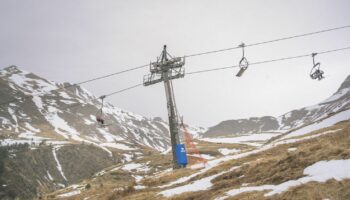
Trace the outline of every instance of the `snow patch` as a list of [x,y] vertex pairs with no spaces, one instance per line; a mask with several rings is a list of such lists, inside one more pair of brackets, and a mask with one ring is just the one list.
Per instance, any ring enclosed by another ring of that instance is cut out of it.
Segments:
[[312,124],[308,126],[301,128],[289,134],[282,138],[283,139],[300,136],[303,135],[310,133],[310,132],[331,126],[341,121],[348,120],[350,119],[350,109],[345,111],[344,111],[332,116],[317,123]]
[[64,197],[69,197],[77,195],[81,193],[81,191],[80,190],[77,190],[73,191],[66,193],[58,195],[56,196],[61,198]]
[[217,174],[198,180],[193,182],[187,185],[176,187],[171,189],[165,190],[159,193],[166,197],[168,197],[186,192],[191,192],[196,191],[205,190],[209,189],[212,185],[211,180],[221,175],[226,172],[222,172]]
[[57,157],[56,151],[60,149],[61,146],[55,146],[55,148],[54,146],[52,150],[53,154],[53,155],[57,165],[57,168],[61,175],[64,179],[64,180],[68,181],[67,180],[62,169],[62,166],[61,166],[59,161]]
[[124,144],[120,143],[102,143],[101,146],[114,148],[128,151],[129,150],[137,150],[134,148],[132,148]]
[[240,149],[231,149],[225,148],[221,148],[217,150],[223,155],[227,155],[230,154],[239,153],[240,151]]
[[255,134],[239,136],[235,137],[221,138],[200,138],[200,140],[216,143],[229,143],[248,144],[252,143],[253,144],[258,144],[253,142],[256,141],[266,141],[273,137],[277,136],[278,134],[265,133],[261,133],[259,134]]
[[225,199],[229,196],[234,196],[246,192],[261,191],[268,190],[270,191],[264,195],[266,196],[270,196],[274,195],[279,194],[286,191],[291,187],[302,185],[312,181],[321,182],[325,182],[331,179],[336,179],[334,180],[340,181],[344,179],[350,179],[350,159],[346,160],[338,160],[324,161],[320,161],[304,169],[304,173],[305,177],[300,178],[296,180],[287,181],[278,185],[265,185],[249,187],[245,187],[237,189],[229,190],[231,191],[226,192],[227,196],[218,198],[216,199]]
[[125,165],[122,167],[123,170],[130,171],[135,169],[143,167],[142,166],[142,164],[134,163],[130,163]]

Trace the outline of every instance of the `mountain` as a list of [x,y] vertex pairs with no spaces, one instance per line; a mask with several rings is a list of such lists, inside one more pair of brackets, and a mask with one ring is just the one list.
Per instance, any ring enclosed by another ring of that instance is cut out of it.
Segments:
[[350,108],[350,74],[341,85],[339,88],[332,96],[316,105],[294,110],[291,111],[278,117],[267,116],[261,117],[254,117],[247,119],[229,120],[221,122],[214,126],[209,128],[202,136],[210,138],[231,136],[243,134],[249,134],[267,132],[277,132],[282,133],[290,131],[312,123],[314,123],[335,113],[340,112],[346,110]]
[[[51,193],[43,194],[44,199],[57,199],[70,200],[75,199],[106,200],[117,199],[126,200],[137,199],[141,200],[156,199],[168,199],[177,200],[188,199],[197,200],[252,199],[273,200],[284,199],[288,200],[297,199],[349,199],[350,195],[350,133],[349,84],[350,77],[348,77],[338,90],[329,98],[314,106],[294,110],[277,118],[271,117],[253,118],[224,122],[216,129],[218,137],[206,137],[207,133],[215,129],[211,128],[203,135],[194,140],[202,157],[207,161],[203,163],[195,163],[183,169],[171,170],[170,156],[164,155],[154,155],[135,160],[130,163],[117,165],[103,170],[92,178],[84,180],[78,183]],[[154,170],[159,164],[164,167],[162,169]],[[227,137],[220,137],[222,133],[227,133]]]
[[[165,199],[221,199],[234,198],[237,191],[254,191],[238,195],[236,199],[294,199],[286,194],[270,198],[263,195],[265,190],[280,191],[296,191],[301,199],[306,199],[302,189],[290,189],[289,183],[305,184],[314,191],[322,191],[318,188],[319,174],[309,172],[320,164],[330,172],[324,180],[329,180],[335,177],[337,181],[328,181],[323,187],[327,189],[325,194],[334,194],[327,188],[340,189],[346,194],[340,197],[347,198],[349,182],[343,180],[348,173],[337,174],[333,173],[350,165],[336,165],[332,162],[329,166],[323,166],[325,161],[333,159],[335,163],[347,162],[350,158],[349,145],[350,113],[349,106],[350,75],[330,98],[314,106],[294,110],[279,117],[265,117],[226,121],[208,129],[186,125],[188,130],[195,137],[194,142],[201,153],[201,157],[207,159],[207,164],[197,164],[185,169],[171,171],[171,154],[164,154],[169,147],[169,134],[166,122],[159,118],[147,118],[118,108],[108,103],[105,104],[106,123],[111,125],[104,128],[97,126],[94,116],[102,104],[95,96],[79,86],[67,83],[58,84],[12,66],[0,71],[0,199],[150,199],[154,198]],[[305,193],[315,199],[325,199],[326,195]],[[307,183],[303,176],[312,178],[307,179],[318,183]],[[199,155],[191,155],[193,160]]]
[[[0,168],[3,167],[3,173],[0,177],[0,187],[5,193],[0,192],[0,199],[12,199],[10,195],[24,199],[30,199],[36,196],[41,191],[52,191],[80,181],[107,167],[117,164],[131,162],[136,159],[162,152],[170,148],[170,142],[168,124],[160,118],[148,118],[116,107],[106,102],[103,109],[105,121],[108,126],[102,128],[97,125],[95,116],[101,106],[101,101],[92,94],[80,86],[67,83],[60,84],[47,80],[32,73],[23,71],[14,65],[0,70],[0,148],[5,152],[0,159]],[[190,126],[190,130],[194,133],[205,129]]]
[[[119,149],[127,148],[136,144],[143,145],[160,151],[164,151],[170,147],[170,142],[168,126],[167,122],[158,117],[154,118],[147,118],[116,107],[109,103],[105,103],[103,110],[107,126],[103,128],[99,127],[96,122],[95,116],[101,106],[101,102],[96,97],[86,90],[77,85],[72,85],[68,83],[58,84],[40,77],[32,73],[22,71],[15,66],[11,66],[0,71],[0,102],[5,102],[0,108],[0,130],[3,134],[0,137],[5,138],[1,142],[9,144],[14,143],[39,143],[43,141],[54,144],[59,143],[69,143],[84,142],[98,146],[108,152],[108,148],[119,148],[114,143],[120,143]],[[192,131],[194,135],[206,130],[203,128],[191,126],[188,128]],[[6,102],[11,102],[7,106]]]
[[[162,119],[150,119],[118,108],[108,103],[104,107],[104,111],[106,122],[111,125],[104,128],[100,128],[95,121],[95,116],[101,104],[92,94],[79,86],[74,86],[70,87],[69,83],[58,84],[44,79],[34,74],[22,71],[13,66],[4,69],[0,72],[1,82],[1,93],[0,102],[15,101],[0,108],[0,131],[8,135],[3,142],[7,143],[20,142],[24,143],[27,139],[31,142],[39,143],[45,139],[48,143],[75,142],[84,142],[94,144],[108,151],[107,147],[119,148],[111,143],[118,141],[121,147],[130,148],[129,146],[135,144],[141,144],[161,151],[169,148],[170,143],[167,125]],[[68,88],[66,90],[62,89],[64,87]]]
[[[182,169],[171,170],[169,165],[161,163],[168,167],[160,171],[152,171],[152,165],[168,159],[160,157],[113,167],[105,169],[97,175],[72,186],[50,193],[43,195],[44,199],[74,200],[78,199],[101,200],[109,200],[113,199],[128,200],[168,199],[175,200],[189,199],[194,200],[246,200],[257,199],[261,200],[328,199],[350,199],[350,176],[349,172],[350,166],[350,110],[332,116],[316,124],[323,127],[311,131],[306,127],[313,127],[313,124],[291,132],[283,138],[276,139],[267,144],[257,147],[248,147],[244,143],[228,144],[197,141],[200,152],[210,149],[211,153],[222,153],[208,159],[206,164],[195,164]],[[347,115],[346,120],[339,121],[331,119],[338,115]],[[247,136],[236,136],[241,139]],[[330,119],[333,124],[328,124]]]

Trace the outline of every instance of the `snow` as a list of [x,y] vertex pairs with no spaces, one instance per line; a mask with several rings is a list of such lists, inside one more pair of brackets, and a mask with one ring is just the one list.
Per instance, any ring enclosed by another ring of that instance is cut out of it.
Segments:
[[42,99],[40,96],[33,96],[32,99],[34,103],[39,109],[39,111],[43,110],[44,109]]
[[[76,127],[69,123],[63,115],[61,115],[62,112],[56,103],[62,101],[66,103],[72,103],[67,101],[71,101],[72,97],[68,96],[71,94],[64,92],[59,92],[60,98],[57,102],[53,102],[49,104],[45,101],[45,104],[42,98],[38,96],[33,97],[33,101],[45,118],[54,128],[55,132],[61,135],[66,139],[70,139],[78,141],[84,141],[88,143],[91,143],[109,152],[110,156],[112,153],[105,147],[114,148],[130,151],[135,149],[124,144],[111,144],[117,141],[125,141],[126,139],[118,135],[115,135],[107,129],[98,128],[97,130],[99,134],[92,136],[85,136],[86,140],[82,138],[83,136],[77,131]],[[168,147],[169,139],[163,137],[163,131],[151,125],[158,124],[139,115],[130,112],[124,111],[109,104],[106,104],[105,113],[113,115],[112,117],[116,119],[120,123],[120,127],[123,131],[122,134],[129,138],[127,134],[129,132],[133,133],[134,130],[139,130],[144,134],[135,134],[136,141],[158,150],[163,150]],[[88,118],[82,118],[84,124],[89,125],[95,124],[95,116],[89,114]],[[92,95],[83,89],[77,95],[84,99]],[[146,124],[141,128],[134,123],[136,120]],[[157,138],[153,140],[149,140],[148,137]],[[74,98],[74,100],[80,101],[80,98]],[[92,142],[87,142],[93,137]],[[136,136],[141,135],[140,138]]]
[[101,146],[114,148],[124,150],[128,151],[126,150],[135,150],[135,148],[132,148],[124,144],[120,143],[102,143]]
[[56,132],[60,134],[65,138],[68,139],[68,135],[72,136],[73,135],[72,139],[74,139],[80,141],[78,136],[79,134],[75,129],[68,125],[66,121],[60,117],[58,116],[58,112],[60,112],[57,108],[50,106],[47,111],[51,112],[47,115],[44,115],[47,121],[49,121],[52,126],[54,127]]
[[221,163],[222,162],[230,160],[235,158],[232,156],[223,156],[225,157],[221,157],[221,158],[208,161],[206,165],[205,164],[203,169],[203,164],[199,164],[193,165],[192,164],[191,169],[195,169],[202,168],[202,169],[195,173],[190,175],[191,176],[182,177],[176,180],[165,185],[159,186],[157,187],[162,188],[169,187],[176,184],[183,183],[191,179],[192,178],[197,176],[215,167]]
[[3,139],[5,140],[0,140],[1,145],[0,146],[9,146],[17,144],[27,144],[31,145],[33,142],[36,146],[37,145],[42,141],[35,140],[32,141],[30,140],[13,139]]
[[297,150],[297,148],[288,148],[287,150],[288,152],[292,152]]
[[23,76],[26,74],[22,73],[24,74],[12,74],[9,78],[12,82],[19,86],[24,87],[26,87],[26,83],[27,84],[25,79],[27,79]]
[[[314,135],[302,138],[296,139],[291,139],[270,144],[266,145],[254,150],[238,154],[226,156],[224,156],[220,158],[208,161],[207,165],[203,168],[197,172],[191,175],[186,177],[182,177],[176,180],[165,185],[159,186],[159,188],[162,188],[169,187],[176,184],[183,183],[190,180],[190,179],[199,175],[217,166],[221,163],[229,160],[238,159],[245,157],[265,151],[279,145],[284,144],[292,143],[310,139],[321,136],[327,134],[336,132],[342,129],[336,129],[338,130],[333,130],[327,131]],[[197,165],[193,165],[192,164],[191,169],[196,169],[201,167],[204,165],[198,164]]]
[[62,169],[62,166],[61,166],[59,161],[57,157],[56,151],[59,150],[60,146],[55,146],[55,148],[54,146],[52,150],[53,154],[53,155],[57,165],[57,168],[61,175],[64,179],[64,180],[68,181],[67,180]]
[[88,100],[94,98],[95,98],[95,96],[87,90],[81,87],[79,87],[79,91],[77,88],[76,93],[76,95],[84,99]]
[[139,172],[147,172],[151,170],[151,168],[150,168],[146,165],[141,166],[143,167],[137,168],[138,173]]
[[67,188],[72,189],[76,189],[80,187],[80,188],[84,188],[84,186],[82,185],[74,184],[70,186]]
[[[295,139],[291,138],[293,139],[288,139],[280,141],[275,142],[271,147],[276,146],[282,144],[286,144],[298,142],[314,138],[325,135],[330,133],[334,133],[339,131],[343,129],[334,129],[336,130],[332,130],[321,132],[322,133],[315,134],[308,136],[303,137]],[[267,145],[266,147],[267,147],[271,145]]]
[[232,149],[225,148],[221,148],[217,150],[222,154],[225,155],[231,154],[238,153],[240,152],[240,149],[234,149],[236,148]]
[[133,176],[135,179],[136,183],[140,182],[144,177],[142,176],[137,175],[133,175]]
[[[283,141],[279,141],[279,142],[266,145],[254,150],[238,154],[232,155],[224,156],[220,158],[208,161],[206,166],[197,172],[191,175],[186,177],[182,177],[176,180],[165,185],[159,186],[159,188],[162,188],[169,187],[176,184],[183,183],[189,180],[194,177],[199,175],[217,166],[221,163],[229,160],[238,159],[245,157],[265,151],[279,145],[284,144],[292,143],[310,139],[324,135],[336,132],[342,129],[338,129],[336,130],[332,130],[323,132],[318,134],[297,139],[291,139]],[[193,165],[192,164],[191,169],[195,169],[203,167],[203,165],[201,164],[196,164],[198,165]]]
[[[235,137],[219,138],[200,138],[200,140],[216,143],[230,143],[247,144],[251,144],[251,142],[258,141],[264,141],[268,140],[273,137],[277,136],[279,134],[265,133],[261,133],[259,134],[255,134],[239,136]],[[258,143],[252,143],[253,145]]]
[[122,167],[119,166],[117,167],[116,167],[110,170],[112,173],[112,171],[116,171],[120,169]]
[[60,102],[62,102],[68,105],[76,104],[77,103],[73,101],[63,100],[61,98]]
[[38,133],[42,130],[35,128],[30,124],[26,122],[25,125],[25,127],[29,129],[30,131]]
[[64,184],[60,183],[56,183],[59,187],[64,188],[66,186]]
[[338,122],[350,119],[350,110],[346,110],[321,121],[299,129],[289,134],[282,138],[283,139],[304,135],[316,130],[334,125],[335,124]]
[[106,141],[107,142],[121,141],[125,140],[124,139],[118,136],[116,136],[108,132],[102,128],[100,128],[98,129],[101,134],[102,134]]
[[[211,160],[216,158],[215,157],[208,154],[200,154],[201,157],[207,160]],[[195,157],[199,157],[198,153],[197,155],[192,155]]]
[[123,154],[124,158],[126,162],[131,162],[133,157],[133,155],[129,154]]
[[196,191],[205,190],[209,189],[212,185],[211,180],[221,175],[226,172],[223,172],[198,180],[186,185],[177,187],[171,189],[165,190],[159,193],[166,197],[168,197],[186,192],[191,192]]
[[73,191],[66,193],[58,195],[56,196],[60,198],[65,197],[69,197],[80,194],[82,192],[80,190],[77,190]]
[[96,123],[95,122],[87,119],[84,119],[84,123],[87,125],[91,125]]
[[323,101],[322,103],[326,103],[336,100],[340,98],[346,94],[350,91],[350,88],[344,88],[342,89],[338,92],[333,95],[329,98]]
[[237,189],[229,190],[231,191],[226,192],[226,197],[217,198],[217,200],[221,199],[225,199],[229,196],[234,196],[244,192],[261,191],[268,190],[270,191],[264,195],[266,196],[270,196],[274,195],[279,194],[286,191],[291,187],[302,185],[313,181],[320,182],[325,182],[331,179],[336,179],[334,180],[340,181],[344,179],[350,179],[350,159],[346,160],[340,160],[320,161],[304,169],[304,177],[294,180],[287,181],[278,185],[265,185],[249,187],[245,187]]
[[12,118],[15,122],[16,128],[15,127],[15,132],[16,132],[20,131],[18,129],[18,122],[17,117],[14,111],[15,110],[12,110],[9,106],[8,109],[8,113],[10,114]]
[[[197,180],[189,184],[165,190],[159,193],[166,197],[168,197],[186,192],[191,192],[196,191],[205,190],[209,189],[212,185],[211,180],[221,175],[230,171],[232,171],[239,168],[240,167],[236,166],[227,171],[221,172],[217,174]],[[195,176],[191,176],[191,178],[193,177]]]
[[68,144],[71,142],[65,141],[58,141],[48,140],[50,141],[46,141],[46,144],[57,145],[61,145]]
[[134,163],[130,163],[125,165],[121,168],[124,170],[129,171],[139,168],[143,167],[143,165],[142,164]]
[[169,148],[166,150],[160,153],[163,155],[165,155],[171,152],[172,150],[171,146],[170,148]]
[[101,171],[96,173],[94,176],[95,177],[104,175],[106,172],[107,171],[103,170]]
[[147,187],[142,185],[141,185],[138,185],[134,186],[135,191],[136,190],[145,189]]
[[51,175],[47,169],[47,174],[49,179],[52,181],[54,180],[52,176]]
[[199,127],[195,126],[191,125],[193,126],[188,126],[186,125],[187,132],[194,138],[199,138],[201,134],[202,134],[208,130],[207,128]]
[[[25,76],[30,73],[22,71],[19,73],[15,73],[10,75],[9,80],[11,81],[22,89],[24,89],[23,93],[35,95],[58,89],[57,88],[53,82],[48,82],[41,79],[32,79]],[[30,91],[32,93],[27,93]]]
[[[10,120],[6,118],[0,116],[0,124],[4,125],[6,124],[10,125],[8,124],[11,124]],[[2,128],[1,126],[0,129]]]
[[66,99],[72,99],[67,93],[62,91],[63,92],[59,92],[60,96]]
[[164,188],[172,186],[178,184],[183,183],[198,175],[202,173],[203,172],[196,172],[198,173],[190,174],[192,175],[186,177],[182,177],[176,180],[165,185],[157,186],[160,188]]

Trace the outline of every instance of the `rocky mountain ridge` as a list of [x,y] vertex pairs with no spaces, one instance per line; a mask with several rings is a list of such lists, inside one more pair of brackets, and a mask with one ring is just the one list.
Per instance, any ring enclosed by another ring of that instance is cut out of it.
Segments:
[[341,85],[337,91],[330,97],[316,105],[312,106],[305,107],[300,109],[293,110],[278,117],[269,116],[259,117],[253,117],[248,119],[228,120],[221,122],[218,124],[209,128],[201,137],[222,137],[238,135],[243,134],[247,134],[267,132],[278,132],[283,133],[303,126],[308,124],[313,123],[334,113],[349,109],[350,107],[350,74]]
[[9,105],[4,105],[0,107],[0,128],[2,140],[0,140],[3,144],[20,143],[39,143],[44,140],[50,143],[69,143],[82,142],[94,144],[108,151],[108,148],[132,149],[133,144],[143,145],[160,151],[164,151],[170,147],[170,143],[169,132],[167,123],[160,118],[150,119],[118,108],[106,102],[103,110],[108,126],[102,128],[98,126],[95,119],[95,115],[102,104],[96,97],[86,90],[77,85],[59,84],[49,81],[34,74],[22,71],[13,65],[0,71],[1,96],[0,102],[5,102],[10,101]]
[[[58,84],[28,72],[23,71],[14,65],[0,71],[0,188],[0,199],[33,199],[42,193],[65,187],[90,177],[105,168],[118,164],[126,164],[138,159],[163,152],[170,148],[170,140],[167,122],[159,118],[149,118],[118,108],[107,102],[103,107],[105,121],[108,126],[100,127],[96,122],[95,116],[101,106],[100,100],[82,87],[68,83]],[[188,129],[194,134],[206,131],[202,128],[189,126]],[[164,166],[154,165],[153,170],[159,170]]]

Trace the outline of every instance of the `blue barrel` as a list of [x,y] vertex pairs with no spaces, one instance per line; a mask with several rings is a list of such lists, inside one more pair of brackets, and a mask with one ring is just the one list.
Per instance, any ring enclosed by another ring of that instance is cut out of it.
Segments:
[[177,144],[176,147],[176,156],[178,165],[183,166],[181,167],[186,167],[186,166],[188,163],[186,152],[185,145],[183,144]]

